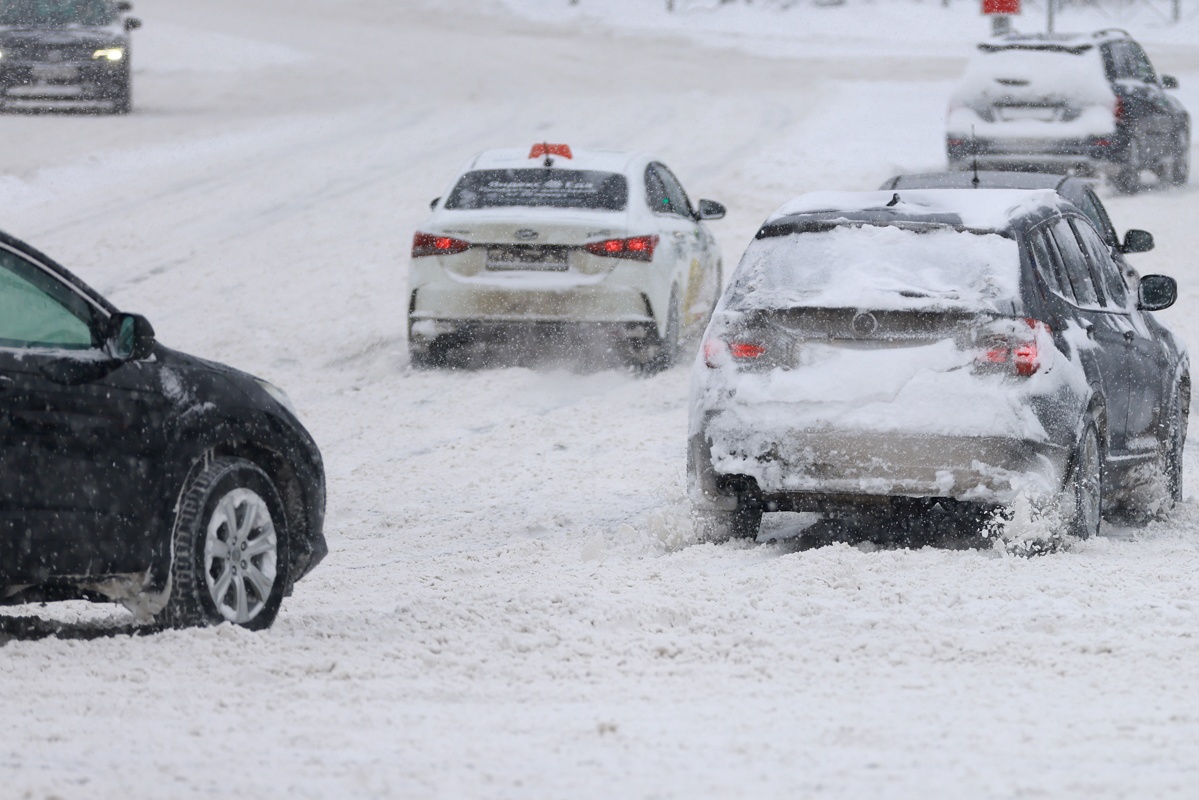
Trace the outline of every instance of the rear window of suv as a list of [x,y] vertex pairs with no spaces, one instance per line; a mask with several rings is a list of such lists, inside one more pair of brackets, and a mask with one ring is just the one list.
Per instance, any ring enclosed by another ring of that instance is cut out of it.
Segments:
[[626,209],[628,199],[628,183],[623,175],[605,172],[546,168],[481,170],[466,173],[452,190],[445,204],[445,208],[466,210],[516,206],[566,208],[618,211]]
[[1019,298],[1020,264],[1017,242],[1002,235],[945,226],[916,230],[893,225],[838,225],[830,230],[790,234],[754,240],[746,252],[730,286],[730,306],[741,310],[801,307],[866,308],[881,310],[995,310]]

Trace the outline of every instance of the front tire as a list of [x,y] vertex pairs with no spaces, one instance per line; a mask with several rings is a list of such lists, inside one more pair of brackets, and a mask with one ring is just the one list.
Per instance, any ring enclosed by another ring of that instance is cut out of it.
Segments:
[[1171,161],[1170,172],[1165,182],[1172,186],[1185,186],[1189,180],[1190,150],[1190,137],[1188,132],[1179,136],[1174,155]]
[[281,606],[289,562],[288,535],[281,499],[269,477],[255,464],[239,458],[215,458],[190,477],[181,497],[174,528],[170,595],[166,606],[159,615],[160,622],[170,627],[192,627],[228,622],[257,631],[271,626]]
[[1129,141],[1125,154],[1124,162],[1119,170],[1112,179],[1112,184],[1117,191],[1124,194],[1136,194],[1140,189],[1141,184],[1140,173],[1142,164],[1141,149],[1138,140],[1134,138]]

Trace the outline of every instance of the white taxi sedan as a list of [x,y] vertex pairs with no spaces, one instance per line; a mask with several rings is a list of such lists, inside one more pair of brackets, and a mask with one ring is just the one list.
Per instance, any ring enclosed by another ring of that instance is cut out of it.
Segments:
[[562,144],[537,144],[530,148],[491,150],[476,156],[458,176],[448,193],[432,203],[433,213],[414,237],[409,282],[409,347],[413,366],[449,365],[459,350],[532,329],[555,331],[568,327],[596,343],[613,345],[629,365],[648,371],[664,370],[675,361],[681,337],[703,329],[722,288],[721,260],[715,241],[702,222],[723,217],[726,209],[719,203],[701,199],[694,208],[678,180],[664,164],[647,154],[599,150],[578,151]]

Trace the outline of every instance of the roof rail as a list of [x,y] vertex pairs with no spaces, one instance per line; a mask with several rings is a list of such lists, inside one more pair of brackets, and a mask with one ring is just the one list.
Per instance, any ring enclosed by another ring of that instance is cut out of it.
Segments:
[[1093,38],[1101,38],[1101,37],[1114,34],[1123,36],[1128,38],[1132,38],[1131,34],[1126,30],[1119,28],[1106,28],[1101,30],[1097,31],[1092,34]]

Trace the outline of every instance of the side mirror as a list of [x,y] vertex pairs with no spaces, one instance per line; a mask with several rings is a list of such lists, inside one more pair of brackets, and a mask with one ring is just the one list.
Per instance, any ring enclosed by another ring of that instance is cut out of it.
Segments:
[[1179,88],[1179,83],[1176,77],[1169,75],[1161,75],[1161,84],[1163,88],[1171,90]]
[[1154,274],[1142,276],[1138,289],[1138,308],[1147,311],[1158,311],[1172,306],[1177,298],[1177,284],[1174,278],[1165,275]]
[[126,32],[132,31],[141,27],[143,23],[137,18],[128,17],[124,21],[124,28]]
[[726,214],[726,209],[723,204],[707,199],[700,199],[698,205],[697,218],[701,220],[714,220],[723,218]]
[[1153,249],[1155,245],[1153,235],[1147,231],[1136,229],[1131,229],[1126,232],[1123,244],[1119,248],[1121,252],[1126,254],[1147,252]]
[[110,344],[110,354],[118,360],[141,360],[151,355],[156,341],[153,327],[145,317],[135,314],[119,314],[114,319],[113,328],[114,332]]
[[441,199],[441,197],[437,197],[430,201],[430,209],[435,210],[437,206]]
[[123,0],[116,3],[116,11],[123,13],[131,11],[133,7],[131,2],[127,2]]

